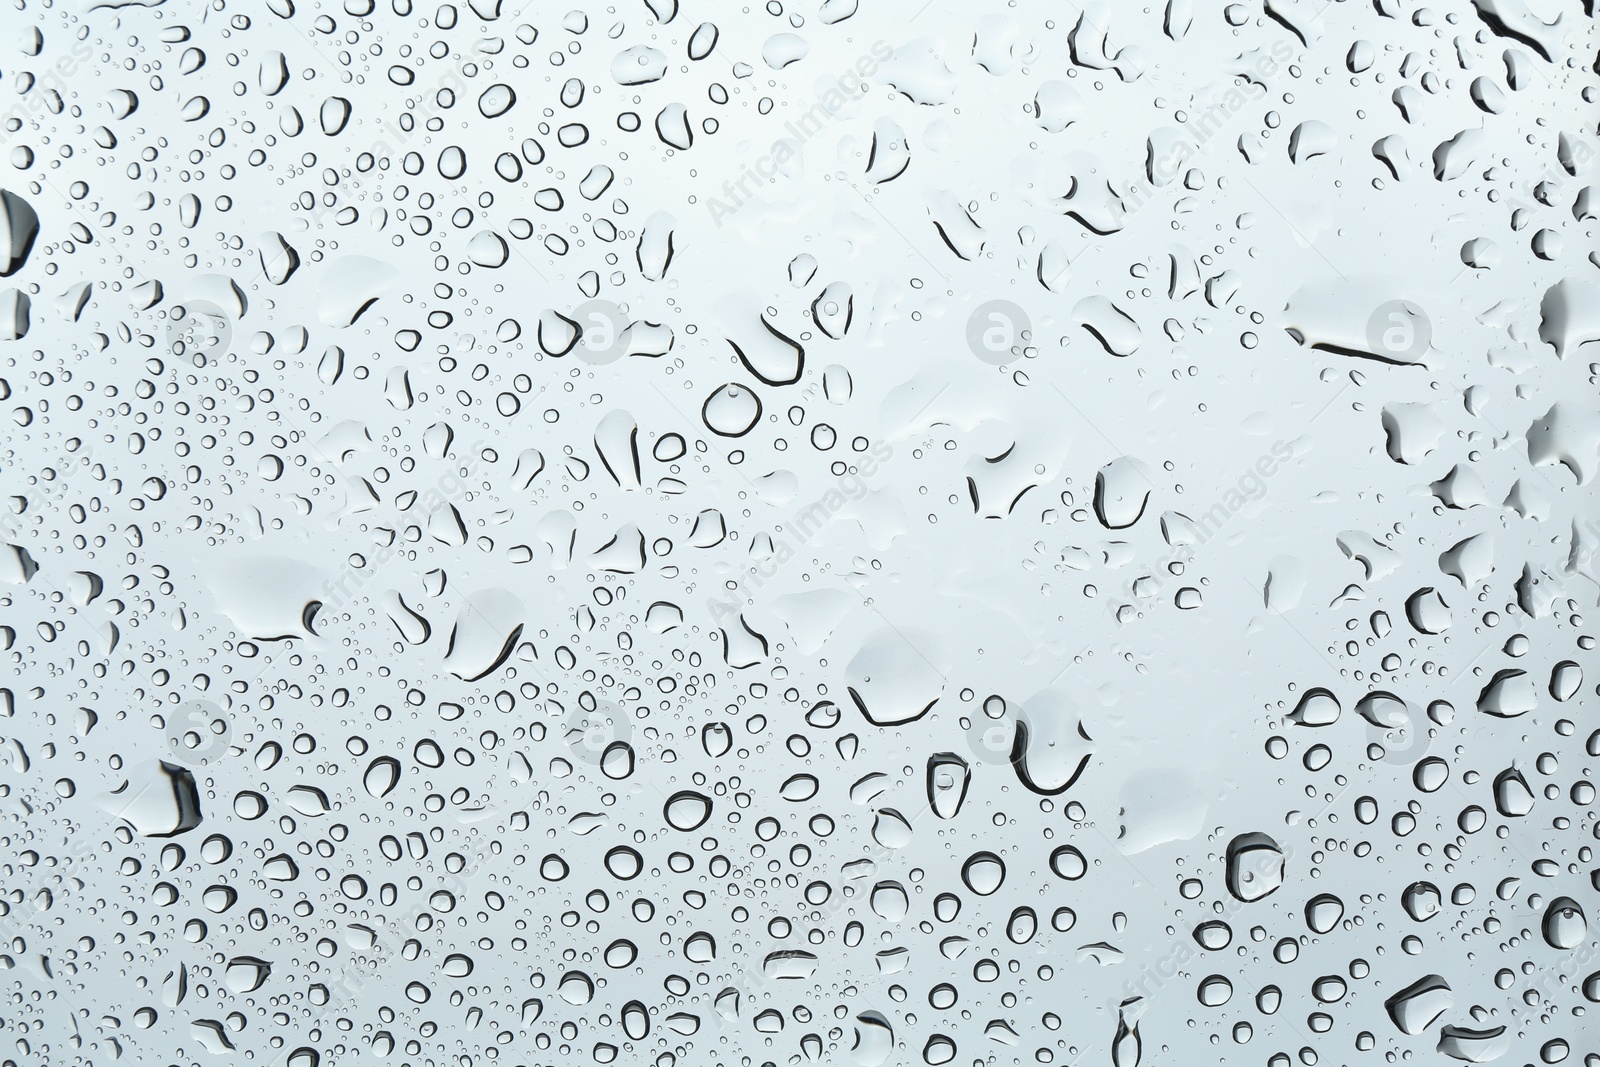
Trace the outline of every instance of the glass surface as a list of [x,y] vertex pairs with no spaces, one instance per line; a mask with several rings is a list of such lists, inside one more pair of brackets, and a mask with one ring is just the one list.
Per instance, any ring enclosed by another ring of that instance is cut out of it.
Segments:
[[1600,1063],[1600,864],[1595,859],[1600,508],[1600,245],[1596,239],[1600,28],[1581,0],[1289,0],[1048,3],[1037,0],[623,0],[574,8],[512,0],[12,0],[0,22],[0,1064],[770,1065]]

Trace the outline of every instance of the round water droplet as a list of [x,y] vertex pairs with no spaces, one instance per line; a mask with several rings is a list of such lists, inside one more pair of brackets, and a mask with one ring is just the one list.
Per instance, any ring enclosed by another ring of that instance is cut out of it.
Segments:
[[750,432],[760,419],[762,412],[762,405],[756,394],[747,387],[730,383],[720,387],[709,396],[702,407],[702,418],[708,429],[722,437],[740,437]]
[[1069,880],[1078,880],[1086,874],[1088,867],[1087,861],[1082,852],[1076,846],[1064,845],[1056,848],[1052,853],[1049,861],[1051,869],[1058,877]]
[[1317,934],[1326,934],[1335,928],[1344,915],[1344,903],[1334,894],[1320,894],[1309,901],[1306,906],[1305,917],[1308,927]]
[[1203,979],[1199,984],[1197,992],[1199,1003],[1209,1007],[1218,1007],[1227,1003],[1231,998],[1233,991],[1233,986],[1227,978],[1219,974],[1213,974]]
[[712,813],[712,802],[710,798],[698,792],[690,790],[682,790],[672,795],[666,802],[664,809],[664,816],[668,824],[676,830],[688,832],[703,826]]
[[986,850],[974,854],[965,861],[961,870],[961,876],[968,889],[980,896],[990,895],[1000,888],[1004,881],[1006,873],[1005,863],[995,854]]
[[1570,897],[1563,896],[1551,901],[1543,916],[1542,929],[1545,940],[1553,948],[1564,950],[1575,949],[1587,939],[1587,920],[1581,905]]

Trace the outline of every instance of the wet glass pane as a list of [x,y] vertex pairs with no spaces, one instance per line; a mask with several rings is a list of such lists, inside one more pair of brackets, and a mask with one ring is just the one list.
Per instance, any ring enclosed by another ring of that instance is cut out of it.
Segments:
[[1600,1067],[1595,621],[1600,599],[1600,249],[1595,185],[1600,96],[1594,4],[1577,0],[1288,0],[1047,3],[1040,0],[625,0],[575,7],[499,0],[13,0],[0,20],[0,1064],[883,1066],[1569,1062]]

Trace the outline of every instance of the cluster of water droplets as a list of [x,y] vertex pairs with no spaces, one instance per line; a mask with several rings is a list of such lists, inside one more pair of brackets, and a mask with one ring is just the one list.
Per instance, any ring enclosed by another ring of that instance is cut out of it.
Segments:
[[15,0],[0,40],[0,613],[0,1063],[798,1064],[1341,1063],[1366,1058],[1597,1064],[1592,1011],[1600,996],[1595,607],[1600,601],[1600,251],[1595,240],[1597,28],[1591,4],[1501,0],[1112,5],[642,0],[583,6],[396,0]]

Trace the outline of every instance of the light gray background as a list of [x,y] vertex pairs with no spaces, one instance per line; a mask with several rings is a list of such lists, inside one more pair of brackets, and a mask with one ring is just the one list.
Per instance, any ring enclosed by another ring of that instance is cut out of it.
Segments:
[[[19,1063],[654,1063],[1346,1063],[1375,1056],[1595,1062],[1594,730],[1600,283],[1595,272],[1596,23],[1580,0],[1122,5],[899,3],[521,5],[25,3],[2,16],[6,278],[0,278],[5,533],[0,710],[0,1060]],[[1419,1033],[1404,1033],[1384,1002],[1431,974],[1449,987],[1418,999]],[[1202,948],[1200,923],[1227,923],[1228,947]]]

